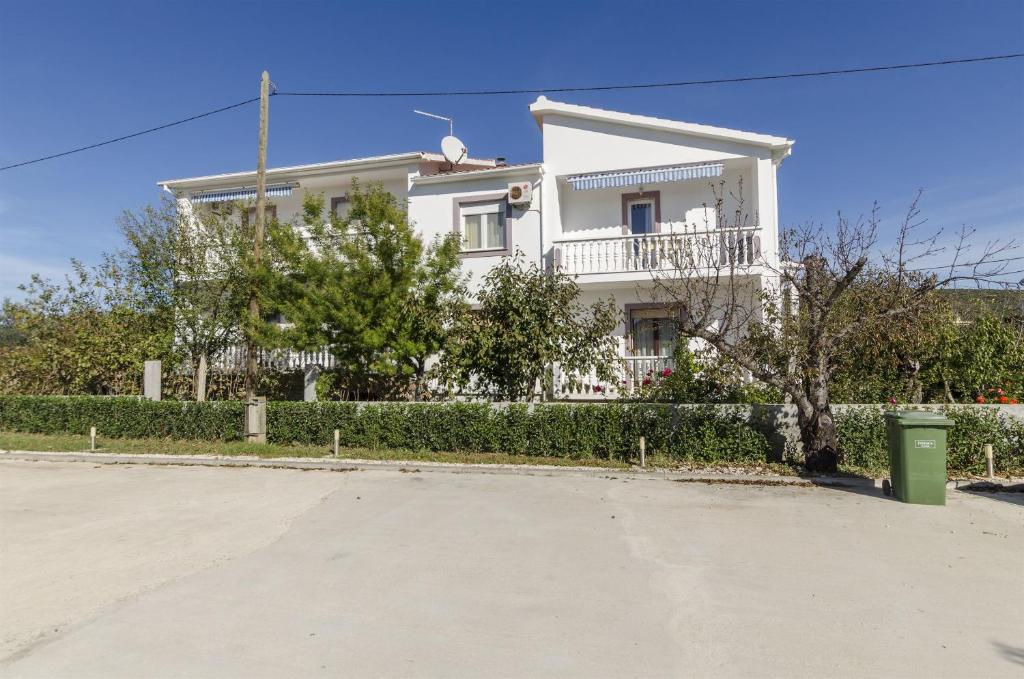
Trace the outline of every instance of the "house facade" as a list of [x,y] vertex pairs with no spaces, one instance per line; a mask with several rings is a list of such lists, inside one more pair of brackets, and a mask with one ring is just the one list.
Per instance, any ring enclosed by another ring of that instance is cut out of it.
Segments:
[[[721,256],[738,258],[751,286],[769,285],[779,267],[778,238],[777,168],[792,150],[792,139],[618,112],[553,101],[541,96],[529,108],[542,134],[542,162],[508,166],[500,159],[464,159],[454,167],[439,154],[416,152],[266,170],[268,203],[277,219],[285,221],[300,215],[305,193],[320,193],[334,212],[342,215],[353,178],[364,184],[377,182],[406,204],[410,221],[426,241],[454,231],[463,235],[462,264],[473,290],[491,267],[517,250],[543,267],[556,267],[576,277],[586,301],[613,298],[622,311],[623,321],[615,332],[622,360],[622,380],[603,385],[592,375],[563,375],[555,365],[555,397],[572,398],[613,397],[634,387],[648,371],[669,367],[675,338],[664,309],[652,296],[652,278],[669,267],[688,242],[701,238],[721,249]],[[200,203],[253,198],[254,171],[158,182],[186,209]],[[716,225],[710,182],[721,182],[734,195],[741,185],[747,217],[742,224]],[[328,355],[287,355],[289,366],[329,362]]]

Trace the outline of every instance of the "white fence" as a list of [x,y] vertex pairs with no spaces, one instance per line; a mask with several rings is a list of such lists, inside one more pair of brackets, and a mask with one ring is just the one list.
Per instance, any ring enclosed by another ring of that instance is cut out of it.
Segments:
[[[325,348],[315,351],[297,351],[289,349],[258,349],[257,362],[262,368],[285,371],[294,370],[302,370],[310,366],[318,366],[325,369],[333,368],[335,364],[334,356]],[[212,367],[228,372],[243,371],[246,365],[247,351],[245,345],[235,345],[216,357],[212,362]]]
[[553,385],[555,398],[577,399],[616,398],[630,395],[644,386],[645,381],[653,382],[664,374],[666,370],[674,370],[674,360],[668,356],[652,356],[650,357],[626,357],[618,359],[614,372],[614,378],[610,380],[600,380],[593,369],[586,374],[563,372],[558,364],[554,365]]
[[761,244],[758,226],[738,229],[691,231],[675,233],[632,235],[608,238],[555,241],[555,261],[568,274],[610,273],[675,269],[686,270],[695,269],[700,270],[726,266],[747,266],[755,264],[761,255]]

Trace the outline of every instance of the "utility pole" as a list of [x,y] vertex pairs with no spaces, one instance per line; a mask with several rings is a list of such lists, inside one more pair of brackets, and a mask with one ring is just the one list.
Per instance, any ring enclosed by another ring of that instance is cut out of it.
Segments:
[[[252,264],[254,272],[258,270],[262,256],[262,247],[265,236],[265,219],[266,161],[270,84],[270,77],[268,71],[263,71],[260,86],[260,106],[256,190],[255,224],[252,233],[253,239]],[[258,375],[257,346],[254,329],[250,326],[247,336],[247,359],[245,379],[246,416],[245,425],[246,441],[253,443],[266,443],[265,418],[265,401],[261,404],[256,397],[256,387]],[[250,280],[249,312],[251,325],[260,321],[260,310],[258,294],[255,280]],[[261,405],[264,409],[261,417],[259,411]]]

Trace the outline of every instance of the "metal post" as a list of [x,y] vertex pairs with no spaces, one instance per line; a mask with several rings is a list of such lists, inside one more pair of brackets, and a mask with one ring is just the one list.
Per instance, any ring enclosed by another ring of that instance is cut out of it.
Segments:
[[96,440],[97,430],[95,426],[90,426],[90,451],[95,452],[96,448]]
[[333,432],[333,453],[334,457],[339,457],[339,452],[340,432],[337,428]]
[[984,444],[984,452],[987,464],[987,471],[989,479],[994,479],[994,465],[993,448],[992,444]]
[[640,464],[641,468],[644,468],[646,465],[646,441],[644,436],[639,437]]

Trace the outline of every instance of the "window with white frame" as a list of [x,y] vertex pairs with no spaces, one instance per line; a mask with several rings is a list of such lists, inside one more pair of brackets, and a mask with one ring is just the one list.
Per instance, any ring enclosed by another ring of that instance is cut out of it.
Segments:
[[464,203],[461,207],[461,227],[462,247],[463,251],[472,251],[506,249],[507,245],[505,206],[505,201],[488,201],[477,203]]

